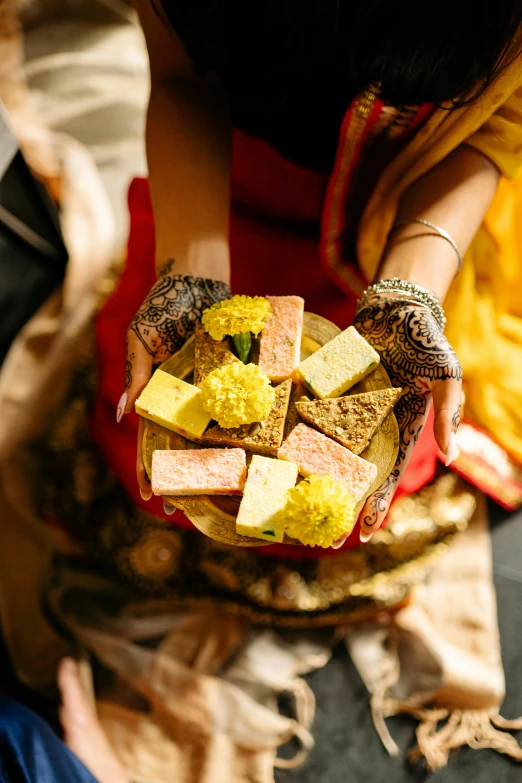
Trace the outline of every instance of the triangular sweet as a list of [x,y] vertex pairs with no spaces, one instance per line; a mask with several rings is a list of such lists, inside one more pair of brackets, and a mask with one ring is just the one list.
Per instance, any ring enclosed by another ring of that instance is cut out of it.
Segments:
[[194,385],[200,387],[203,381],[210,372],[220,367],[229,365],[240,361],[232,352],[230,348],[230,343],[228,339],[221,341],[214,340],[204,329],[200,322],[196,324],[195,339]]
[[356,454],[360,454],[367,446],[371,438],[400,397],[402,392],[401,388],[392,388],[363,393],[334,399],[296,402],[296,408],[300,416],[307,422],[325,434],[349,449]]
[[275,401],[267,420],[262,423],[248,424],[233,428],[223,428],[216,426],[207,431],[203,437],[203,442],[207,445],[239,447],[257,454],[272,456],[276,456],[283,439],[285,421],[289,404],[292,385],[291,380],[287,380],[275,388]]
[[293,384],[289,405],[284,428],[284,439],[286,439],[294,428],[301,422],[301,418],[296,407],[296,404],[301,401],[305,402],[313,399],[312,395],[306,388],[302,382],[299,381]]

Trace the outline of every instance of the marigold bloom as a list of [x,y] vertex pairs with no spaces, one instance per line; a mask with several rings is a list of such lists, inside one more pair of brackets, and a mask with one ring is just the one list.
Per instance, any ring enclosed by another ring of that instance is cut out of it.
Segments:
[[231,428],[250,423],[261,422],[268,418],[275,399],[275,390],[271,385],[269,380],[257,365],[253,364],[244,365],[237,363],[216,369],[208,375],[202,383],[200,399],[203,407],[222,428]]
[[327,548],[353,528],[355,520],[355,502],[353,497],[343,484],[337,481],[330,475],[321,476],[313,475],[288,491],[286,506],[284,512],[286,534],[306,545]]
[[202,313],[202,323],[205,330],[213,339],[221,341],[227,336],[233,336],[249,332],[257,336],[261,331],[266,321],[272,312],[270,304],[266,298],[257,296],[253,297],[237,295],[229,299],[216,303]]

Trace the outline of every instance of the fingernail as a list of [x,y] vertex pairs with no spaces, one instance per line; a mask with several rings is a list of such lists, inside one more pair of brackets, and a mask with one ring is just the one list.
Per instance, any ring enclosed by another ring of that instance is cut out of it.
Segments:
[[165,514],[169,516],[174,514],[176,510],[174,507],[169,505],[164,501],[163,506]]
[[128,401],[128,396],[127,392],[124,392],[121,397],[118,404],[117,411],[116,420],[118,424],[121,420],[123,415]]
[[335,542],[331,545],[331,548],[336,550],[341,548],[347,540],[347,536],[343,536],[342,538]]
[[457,437],[455,432],[452,432],[450,435],[445,464],[447,468],[458,456],[459,452],[457,441]]
[[370,541],[374,534],[372,533],[365,535],[361,532],[360,535],[360,539],[361,543],[366,543]]
[[152,497],[153,493],[151,492],[144,492],[140,487],[140,494],[141,498],[145,501],[149,501]]

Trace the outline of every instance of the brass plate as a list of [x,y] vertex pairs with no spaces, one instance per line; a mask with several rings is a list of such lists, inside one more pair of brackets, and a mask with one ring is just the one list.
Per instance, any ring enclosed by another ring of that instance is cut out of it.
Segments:
[[[183,511],[196,528],[209,537],[225,544],[247,547],[268,546],[270,542],[238,535],[235,530],[235,521],[240,501],[240,497],[221,497],[200,495],[188,497],[164,497],[165,502]],[[378,488],[389,475],[396,461],[399,445],[399,430],[394,414],[390,413],[372,439],[370,444],[361,456],[378,467],[378,474],[368,494]],[[142,447],[145,468],[150,478],[153,451],[157,449],[181,449],[202,447],[146,419]],[[301,359],[306,358],[340,333],[340,329],[329,321],[315,314],[305,313],[301,354]],[[191,338],[179,352],[168,359],[161,367],[163,371],[188,381],[194,369],[194,338]],[[358,393],[392,387],[385,369],[379,365],[377,369],[349,392]],[[285,543],[299,545],[294,540],[286,538]],[[364,503],[364,498],[359,505],[359,511]]]

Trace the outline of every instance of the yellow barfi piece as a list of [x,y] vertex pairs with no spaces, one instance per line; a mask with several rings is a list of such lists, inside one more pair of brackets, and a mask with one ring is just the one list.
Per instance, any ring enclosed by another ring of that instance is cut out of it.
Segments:
[[236,521],[236,532],[241,535],[253,537],[281,544],[284,536],[284,520],[281,512],[285,509],[288,490],[295,486],[298,474],[298,468],[295,464],[257,455],[254,455],[251,462],[243,496]]
[[136,402],[136,410],[138,414],[159,424],[191,440],[197,440],[202,437],[211,419],[210,415],[203,409],[200,399],[200,389],[158,369],[154,374]]
[[296,374],[316,397],[323,399],[339,397],[350,388],[375,369],[380,360],[379,355],[367,341],[351,326],[301,363],[296,370]]

